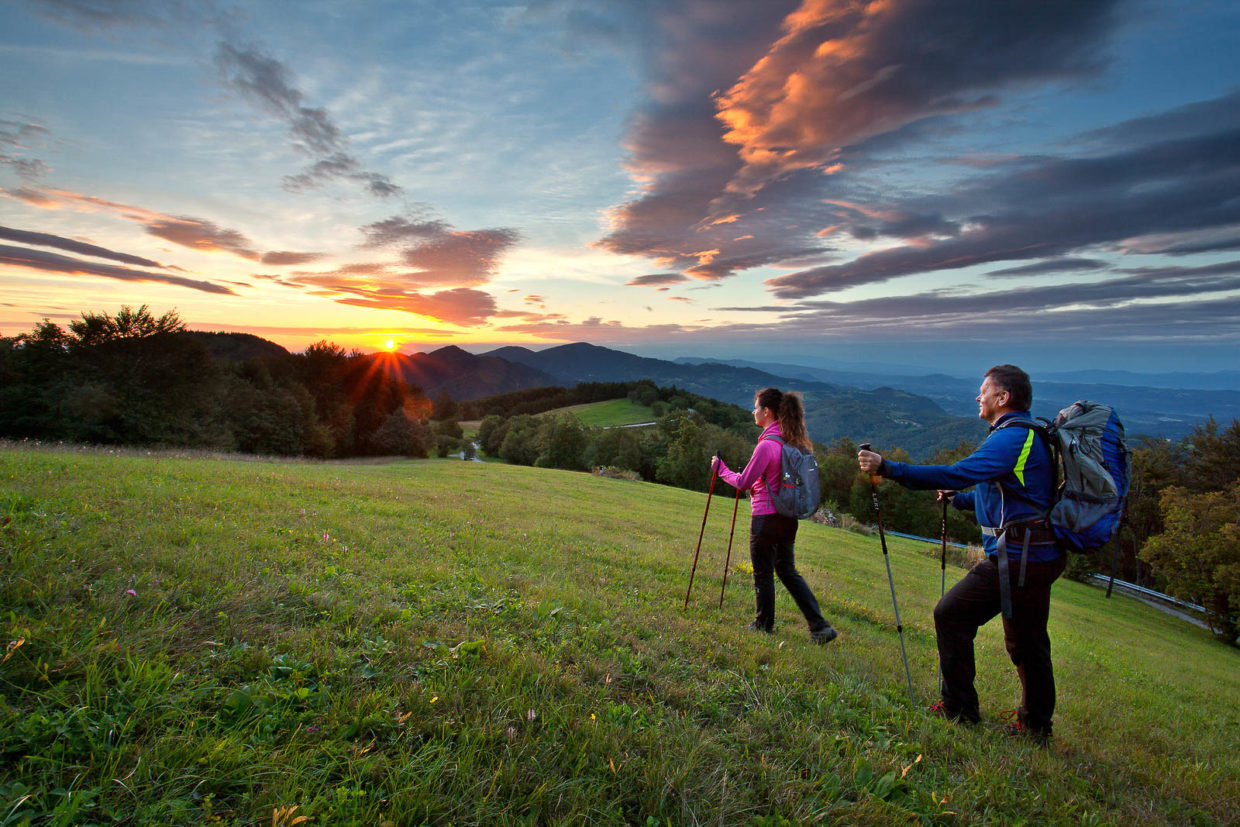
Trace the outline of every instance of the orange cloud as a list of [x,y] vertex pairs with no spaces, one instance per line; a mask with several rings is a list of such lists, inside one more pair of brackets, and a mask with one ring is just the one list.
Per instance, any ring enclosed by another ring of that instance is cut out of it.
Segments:
[[929,117],[969,111],[996,104],[995,89],[1031,81],[1094,74],[1099,69],[1099,40],[1114,13],[1109,3],[1067,4],[1044,10],[1030,6],[979,2],[927,3],[922,0],[806,0],[783,20],[782,34],[739,80],[716,98],[717,118],[725,129],[723,140],[736,146],[745,167],[728,183],[727,192],[747,197],[781,175],[812,167],[827,172],[837,171],[842,150]]
[[377,292],[369,295],[335,298],[334,300],[342,304],[367,308],[397,310],[462,326],[479,325],[498,311],[494,298],[488,293],[467,288],[456,288],[431,294]]

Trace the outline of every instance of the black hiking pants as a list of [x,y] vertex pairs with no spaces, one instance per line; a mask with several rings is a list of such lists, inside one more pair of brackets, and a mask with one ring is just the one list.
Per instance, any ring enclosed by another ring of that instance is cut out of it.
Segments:
[[[1051,585],[1066,568],[1066,557],[1046,562],[1028,561],[1025,586],[1018,588],[1019,566],[1014,554],[1010,571],[1013,618],[1003,620],[1005,645],[1011,659],[1017,669],[1022,688],[1019,720],[1031,729],[1050,734],[1056,698],[1049,637],[1047,631]],[[998,566],[994,558],[988,557],[975,565],[940,601],[933,612],[943,680],[942,700],[948,713],[973,722],[980,720],[979,703],[974,684],[975,675],[974,640],[979,627],[1001,613]]]
[[774,574],[778,576],[804,616],[812,632],[830,625],[821,615],[819,605],[812,591],[795,567],[794,546],[798,526],[797,519],[777,514],[765,515],[755,515],[751,518],[750,547],[757,607],[754,625],[766,631],[773,630],[775,597]]

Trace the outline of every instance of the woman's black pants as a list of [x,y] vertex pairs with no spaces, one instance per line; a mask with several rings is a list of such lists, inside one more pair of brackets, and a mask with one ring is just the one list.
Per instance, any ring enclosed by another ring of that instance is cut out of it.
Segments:
[[794,546],[798,524],[796,519],[777,514],[766,515],[754,515],[751,520],[750,537],[750,550],[757,606],[754,626],[767,631],[772,630],[774,622],[774,575],[777,575],[792,597],[808,623],[811,631],[830,625],[821,615],[819,605],[812,591],[795,567]]

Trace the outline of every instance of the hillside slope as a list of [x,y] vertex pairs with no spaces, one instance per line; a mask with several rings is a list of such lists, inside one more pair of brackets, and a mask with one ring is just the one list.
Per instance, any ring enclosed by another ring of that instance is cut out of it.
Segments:
[[1061,694],[1055,741],[1047,751],[1002,737],[997,713],[1015,704],[1016,684],[996,623],[983,628],[977,645],[984,725],[964,730],[923,713],[937,685],[930,611],[939,591],[937,560],[912,543],[891,539],[891,558],[918,699],[907,699],[883,562],[876,539],[802,523],[797,561],[842,636],[827,647],[812,646],[781,589],[774,637],[745,632],[752,600],[741,522],[722,611],[718,607],[730,508],[712,505],[689,611],[681,609],[706,497],[674,488],[517,466],[427,461],[364,465],[244,461],[0,449],[1,624],[9,647],[0,669],[0,812],[41,821],[175,823],[221,820],[240,823],[482,823],[715,824],[846,822],[1210,823],[1231,820],[1240,791],[1240,689],[1235,680],[1240,653],[1155,610],[1070,581],[1056,585],[1051,627]]

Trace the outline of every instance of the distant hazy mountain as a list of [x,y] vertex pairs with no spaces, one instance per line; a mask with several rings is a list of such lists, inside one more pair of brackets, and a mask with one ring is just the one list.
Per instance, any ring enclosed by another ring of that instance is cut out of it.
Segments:
[[457,400],[466,401],[516,390],[561,384],[558,379],[538,369],[490,355],[475,355],[454,346],[448,346],[428,353],[406,354],[375,354],[374,359],[394,358],[403,378],[409,383],[421,387],[429,398],[433,398],[441,392],[446,391]]
[[1205,373],[1168,373],[1142,374],[1120,370],[1107,371],[1101,370],[1084,370],[1049,374],[1042,377],[1049,381],[1080,384],[1095,383],[1136,387],[1213,390],[1240,390],[1240,371],[1234,370]]
[[[1224,424],[1240,416],[1240,389],[1191,389],[1192,384],[1226,386],[1230,377],[1240,376],[1240,372],[1230,371],[1211,374],[1184,374],[1184,385],[1176,387],[1131,384],[1139,380],[1168,383],[1172,375],[1145,375],[1119,371],[1077,371],[1034,378],[1034,415],[1051,418],[1061,409],[1081,399],[1105,402],[1118,410],[1129,433],[1174,438],[1185,436],[1211,415]],[[778,375],[822,381],[863,389],[891,387],[929,398],[949,413],[964,416],[976,415],[975,398],[980,377],[957,377],[939,373],[923,375],[891,375],[792,365],[729,360],[729,364],[767,370]],[[685,364],[704,364],[707,360],[686,357],[676,362]]]
[[536,351],[519,347],[500,348],[487,354],[532,367],[556,377],[559,384],[572,385],[581,382],[633,381],[647,379],[661,386],[673,386],[701,395],[750,408],[755,390],[768,386],[803,392],[806,404],[808,429],[815,440],[828,444],[841,437],[873,442],[877,446],[903,446],[919,459],[944,445],[954,445],[962,439],[976,441],[986,430],[974,416],[954,416],[925,396],[891,387],[871,390],[840,386],[808,378],[773,373],[749,366],[720,363],[687,363],[647,358],[589,344],[577,343]]

